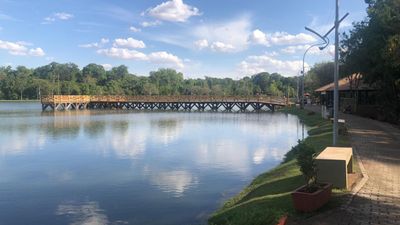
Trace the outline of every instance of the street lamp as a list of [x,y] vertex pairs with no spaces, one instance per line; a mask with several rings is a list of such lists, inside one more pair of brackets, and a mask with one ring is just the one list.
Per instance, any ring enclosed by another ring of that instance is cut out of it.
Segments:
[[[333,146],[337,146],[338,126],[338,109],[339,99],[338,88],[339,66],[339,28],[340,24],[349,14],[350,13],[346,13],[339,21],[339,0],[335,0],[335,22],[333,27],[323,36],[321,35],[315,31],[307,27],[305,27],[305,29],[313,33],[322,39],[326,44],[325,48],[328,44],[329,46],[329,40],[327,37],[334,29],[335,31],[335,55],[334,78],[334,112],[333,139]],[[303,60],[303,79],[304,77],[304,58]]]
[[[300,106],[302,110],[304,107],[304,89],[305,71],[305,57],[307,53],[311,48],[321,45],[319,48],[321,51],[329,45],[329,41],[325,41],[325,43],[320,43],[314,44],[308,47],[305,52],[303,56],[302,69],[302,75],[301,96],[300,100],[301,98]],[[322,46],[323,45],[325,46]]]

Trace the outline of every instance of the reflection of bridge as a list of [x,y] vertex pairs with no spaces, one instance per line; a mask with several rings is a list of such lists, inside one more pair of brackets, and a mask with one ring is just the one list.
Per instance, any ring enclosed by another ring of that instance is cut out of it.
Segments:
[[274,111],[276,107],[283,107],[290,103],[285,98],[265,96],[244,97],[232,96],[234,97],[216,96],[100,96],[78,95],[55,95],[53,96],[44,96],[41,100],[43,111],[49,108],[53,110],[86,109],[139,109],[152,110],[185,110],[189,111],[193,110],[197,110],[201,111],[208,110],[216,111],[221,110],[231,111],[235,110],[242,111],[251,110],[256,111],[269,110]]

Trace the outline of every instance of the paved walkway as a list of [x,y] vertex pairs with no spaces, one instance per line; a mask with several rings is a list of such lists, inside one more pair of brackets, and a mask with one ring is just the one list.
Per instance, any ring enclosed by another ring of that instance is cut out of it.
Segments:
[[400,224],[400,129],[386,123],[373,120],[352,115],[344,114],[339,117],[346,120],[352,146],[358,153],[368,178],[362,187],[354,197],[350,204],[338,209],[318,215],[298,224],[316,224],[320,225],[325,224],[351,225],[378,224],[382,224],[389,225]]

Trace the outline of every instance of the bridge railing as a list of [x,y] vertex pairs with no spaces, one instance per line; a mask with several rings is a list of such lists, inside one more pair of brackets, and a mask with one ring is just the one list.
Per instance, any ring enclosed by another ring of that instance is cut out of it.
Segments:
[[102,103],[125,102],[248,102],[269,103],[274,104],[285,105],[288,103],[287,99],[282,97],[264,96],[200,96],[187,95],[179,96],[135,96],[113,95],[96,95],[92,96],[88,95],[54,95],[52,96],[44,96],[41,98],[41,102],[44,103],[61,104],[59,103],[88,103],[93,102]]
[[62,103],[89,103],[91,98],[91,96],[87,95],[53,95],[51,96],[42,96],[41,101],[43,103],[53,103],[57,104]]

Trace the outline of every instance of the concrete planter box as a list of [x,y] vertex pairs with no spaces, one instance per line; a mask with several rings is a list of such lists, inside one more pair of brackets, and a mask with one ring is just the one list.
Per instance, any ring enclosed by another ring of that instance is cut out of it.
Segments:
[[293,192],[292,193],[292,198],[294,206],[297,211],[304,212],[311,212],[316,210],[320,208],[330,200],[332,189],[332,184],[328,183],[324,183],[322,188],[312,193],[305,192],[304,190],[306,186],[303,186],[297,189]]

